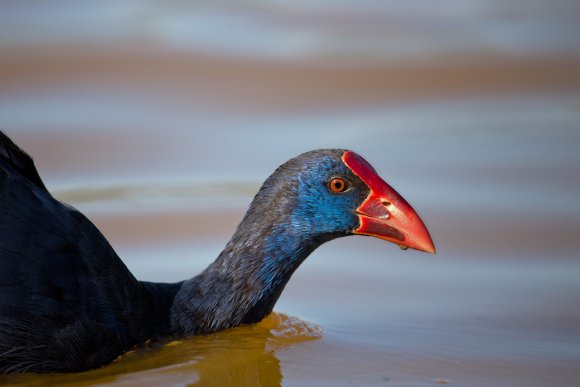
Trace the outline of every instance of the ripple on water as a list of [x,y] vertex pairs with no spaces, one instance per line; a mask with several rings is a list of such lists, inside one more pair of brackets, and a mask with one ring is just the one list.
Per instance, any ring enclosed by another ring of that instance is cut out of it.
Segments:
[[318,325],[297,318],[279,313],[272,313],[261,322],[253,325],[240,327],[212,334],[163,343],[148,343],[141,348],[131,351],[120,357],[112,364],[103,368],[79,374],[35,375],[19,375],[9,376],[1,382],[13,385],[73,385],[77,386],[113,383],[129,383],[137,385],[182,385],[200,382],[204,385],[281,385],[282,373],[277,353],[323,337],[322,328]]

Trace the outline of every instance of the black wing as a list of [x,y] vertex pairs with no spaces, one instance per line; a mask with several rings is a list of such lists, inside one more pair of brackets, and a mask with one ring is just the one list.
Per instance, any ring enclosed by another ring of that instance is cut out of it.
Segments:
[[38,173],[31,157],[14,143],[10,138],[1,131],[0,132],[0,158],[6,163],[10,165],[24,177],[37,186],[47,192],[48,192]]
[[125,348],[152,336],[151,301],[145,286],[136,280],[119,258],[105,238],[91,222],[78,211],[54,199],[43,184],[31,158],[11,141],[7,136],[0,132],[0,319],[16,319],[22,321],[44,318],[54,321],[87,321],[101,325],[113,331]]

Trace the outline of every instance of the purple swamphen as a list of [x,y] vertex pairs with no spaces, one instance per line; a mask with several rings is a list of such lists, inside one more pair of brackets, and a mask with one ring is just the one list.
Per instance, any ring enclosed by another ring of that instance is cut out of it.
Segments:
[[53,198],[43,183],[31,158],[0,131],[0,373],[29,372],[73,372],[95,368],[107,364],[132,347],[149,339],[201,334],[257,322],[270,313],[291,275],[311,252],[323,243],[339,237],[357,234],[373,236],[392,242],[402,247],[434,253],[435,249],[428,231],[415,211],[396,191],[383,181],[364,159],[352,151],[335,149],[309,151],[282,164],[263,184],[231,239],[213,263],[198,275],[177,283],[155,283],[139,281],[133,276],[98,229],[79,211]]

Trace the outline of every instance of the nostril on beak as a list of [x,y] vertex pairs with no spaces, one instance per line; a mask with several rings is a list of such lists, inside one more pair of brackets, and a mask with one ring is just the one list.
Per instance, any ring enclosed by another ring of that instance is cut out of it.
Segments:
[[386,200],[382,200],[381,202],[383,206],[387,207],[392,204],[390,202]]

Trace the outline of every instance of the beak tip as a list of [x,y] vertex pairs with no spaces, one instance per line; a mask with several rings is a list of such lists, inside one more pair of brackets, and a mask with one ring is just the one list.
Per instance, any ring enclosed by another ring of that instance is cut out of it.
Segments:
[[436,248],[433,246],[432,245],[431,249],[425,250],[426,252],[431,254],[436,255]]
[[434,244],[430,236],[429,237],[429,238],[423,246],[421,246],[421,250],[428,253],[435,255],[436,255],[436,249]]
[[436,255],[436,249],[433,243],[431,242],[432,243],[417,246],[412,248],[417,250],[435,255]]
[[432,239],[427,229],[421,220],[419,223],[417,223],[415,228],[411,229],[413,231],[406,235],[410,237],[408,240],[408,246],[417,250],[436,255],[436,249]]

